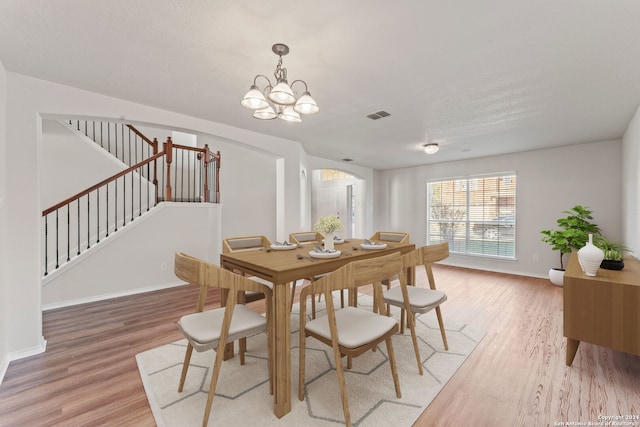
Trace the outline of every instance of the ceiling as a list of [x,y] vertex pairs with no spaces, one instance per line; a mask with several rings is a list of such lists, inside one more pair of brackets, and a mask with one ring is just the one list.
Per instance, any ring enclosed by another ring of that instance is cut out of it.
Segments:
[[[528,1],[496,0],[447,2],[423,0],[397,2],[373,0],[276,1],[142,0],[83,1],[79,0],[1,0],[0,5],[0,60],[7,71],[40,78],[302,143],[308,154],[336,160],[351,158],[355,164],[381,170],[620,138],[640,104],[640,0],[544,0]],[[282,59],[290,80],[303,79],[322,110],[316,115],[303,117],[303,124],[256,120],[239,103],[258,73],[272,77],[278,58],[270,49],[277,41],[289,45],[291,52]],[[440,152],[427,156],[420,148],[426,142],[439,142]],[[391,116],[373,121],[365,116],[383,109]]]

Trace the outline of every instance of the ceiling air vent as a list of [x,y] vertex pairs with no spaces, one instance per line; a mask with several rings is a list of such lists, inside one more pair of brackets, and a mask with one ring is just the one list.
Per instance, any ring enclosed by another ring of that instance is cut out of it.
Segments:
[[373,113],[367,115],[366,117],[371,118],[369,119],[375,120],[389,116],[391,114],[383,110],[380,110],[380,111]]

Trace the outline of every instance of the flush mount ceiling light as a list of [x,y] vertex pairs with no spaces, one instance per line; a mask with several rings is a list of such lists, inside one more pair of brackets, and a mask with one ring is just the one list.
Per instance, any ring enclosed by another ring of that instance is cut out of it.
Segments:
[[426,143],[428,144],[424,144],[423,146],[425,153],[430,154],[434,154],[439,151],[439,147],[437,143]]
[[[302,122],[300,114],[316,114],[320,109],[310,94],[306,83],[302,80],[295,80],[289,85],[287,81],[287,69],[282,67],[282,56],[289,54],[289,48],[286,44],[277,43],[272,46],[272,51],[280,57],[274,73],[275,81],[275,87],[266,75],[258,75],[254,77],[253,85],[241,101],[242,106],[254,110],[253,117],[262,120],[268,120],[278,118],[291,122]],[[300,83],[304,85],[304,90],[298,98],[292,89],[295,83]],[[261,77],[267,81],[266,86],[261,89],[256,81]],[[271,104],[265,98],[265,93]]]

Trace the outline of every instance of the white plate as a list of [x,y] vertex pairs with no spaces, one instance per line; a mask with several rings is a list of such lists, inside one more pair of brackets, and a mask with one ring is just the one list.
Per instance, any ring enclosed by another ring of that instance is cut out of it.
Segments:
[[[344,243],[344,239],[333,239],[335,245],[336,244],[342,244]],[[325,239],[323,239],[322,241],[324,244],[325,240]]]
[[369,244],[361,243],[361,248],[366,249],[372,250],[379,249],[384,249],[387,247],[387,243]]
[[271,244],[271,249],[276,250],[291,250],[297,248],[297,245],[295,244],[279,245]]
[[309,252],[309,255],[314,258],[336,258],[340,256],[342,251],[336,250],[332,252],[317,252],[313,250]]

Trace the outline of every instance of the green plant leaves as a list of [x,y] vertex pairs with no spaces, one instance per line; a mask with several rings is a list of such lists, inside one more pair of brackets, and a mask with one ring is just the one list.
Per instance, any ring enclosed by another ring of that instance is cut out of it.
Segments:
[[560,251],[560,260],[561,268],[563,268],[563,254],[582,248],[588,242],[590,233],[596,236],[600,236],[601,231],[598,225],[592,222],[593,218],[591,209],[580,205],[577,205],[572,208],[563,212],[566,216],[556,220],[558,229],[554,230],[542,230],[541,232],[544,236],[542,241],[551,245],[553,250]]

